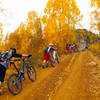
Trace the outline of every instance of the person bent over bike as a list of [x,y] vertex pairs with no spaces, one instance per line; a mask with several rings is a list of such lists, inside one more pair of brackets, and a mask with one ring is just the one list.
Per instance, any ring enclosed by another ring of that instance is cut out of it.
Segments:
[[46,47],[44,51],[44,58],[42,66],[42,68],[45,68],[45,63],[47,63],[46,67],[50,66],[49,65],[50,59],[50,55],[55,49],[54,48],[54,44],[50,43],[49,46]]
[[27,57],[30,55],[21,54],[17,54],[16,52],[16,48],[15,47],[11,47],[9,51],[4,52],[0,53],[0,95],[4,94],[3,93],[1,89],[1,86],[4,81],[5,76],[6,72],[7,68],[8,70],[8,65],[12,57],[21,57],[19,58],[23,57]]

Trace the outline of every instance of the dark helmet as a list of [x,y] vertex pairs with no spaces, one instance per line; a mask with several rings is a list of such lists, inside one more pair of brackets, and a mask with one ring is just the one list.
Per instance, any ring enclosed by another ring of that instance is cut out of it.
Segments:
[[16,53],[16,48],[14,47],[9,48],[15,51],[13,52]]

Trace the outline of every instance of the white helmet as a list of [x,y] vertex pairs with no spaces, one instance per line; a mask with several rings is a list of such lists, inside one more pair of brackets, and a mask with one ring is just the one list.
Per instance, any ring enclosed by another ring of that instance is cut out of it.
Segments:
[[54,46],[54,44],[52,43],[50,43],[49,46]]

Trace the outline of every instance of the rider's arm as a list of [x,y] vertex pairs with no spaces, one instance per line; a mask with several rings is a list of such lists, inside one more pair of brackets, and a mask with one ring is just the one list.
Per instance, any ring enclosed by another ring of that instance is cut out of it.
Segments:
[[20,57],[21,59],[22,55],[23,54],[13,54],[12,57]]
[[28,57],[30,55],[22,54],[22,57]]
[[56,48],[51,48],[51,51],[54,51],[55,49]]
[[55,49],[54,48],[50,48],[50,53],[52,53]]
[[24,57],[28,57],[30,55],[22,54],[14,54],[13,57],[21,57],[19,58]]

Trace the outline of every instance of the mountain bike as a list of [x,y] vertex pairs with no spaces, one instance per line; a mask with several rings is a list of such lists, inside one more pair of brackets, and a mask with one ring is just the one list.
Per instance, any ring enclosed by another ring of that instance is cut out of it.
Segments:
[[57,52],[58,51],[53,51],[53,54],[51,56],[51,61],[50,61],[52,66],[55,67],[56,65],[56,61],[58,64],[62,61],[61,60]]
[[[16,95],[20,93],[22,89],[22,81],[26,80],[25,79],[25,69],[26,67],[28,77],[33,83],[36,79],[36,71],[34,67],[31,63],[29,59],[31,56],[23,58],[14,60],[9,63],[12,64],[16,70],[17,72],[18,73],[14,73],[10,75],[7,81],[8,91],[9,89],[10,93],[13,93],[11,94]],[[22,62],[19,68],[16,67],[15,62],[19,62],[17,61],[22,61]],[[22,68],[22,72],[21,70]],[[27,58],[27,61],[26,59]]]

